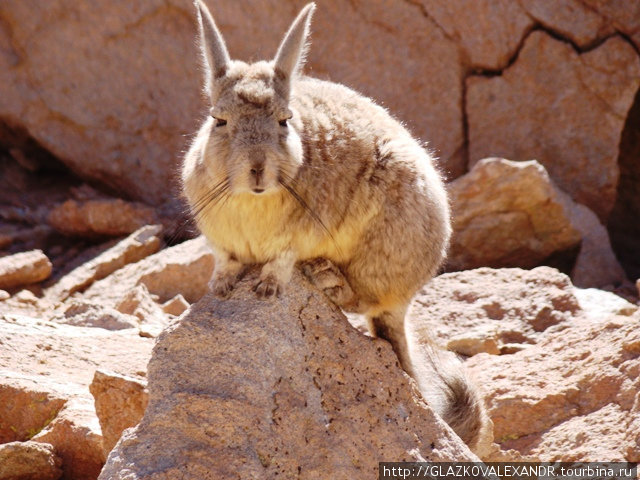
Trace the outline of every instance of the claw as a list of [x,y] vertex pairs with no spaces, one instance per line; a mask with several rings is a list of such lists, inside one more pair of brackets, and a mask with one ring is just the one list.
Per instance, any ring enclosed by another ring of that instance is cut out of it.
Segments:
[[260,281],[254,286],[253,290],[259,298],[265,299],[277,296],[279,296],[282,290],[282,288],[274,276],[269,275],[269,276],[260,279]]

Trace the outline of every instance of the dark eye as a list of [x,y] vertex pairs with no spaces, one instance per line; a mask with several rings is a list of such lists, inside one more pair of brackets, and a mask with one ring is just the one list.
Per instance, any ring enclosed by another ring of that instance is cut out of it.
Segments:
[[285,127],[287,127],[288,123],[288,119],[283,119],[279,121],[279,125]]
[[215,121],[216,121],[215,126],[217,127],[221,127],[226,125],[227,123],[227,121],[223,119],[214,117]]

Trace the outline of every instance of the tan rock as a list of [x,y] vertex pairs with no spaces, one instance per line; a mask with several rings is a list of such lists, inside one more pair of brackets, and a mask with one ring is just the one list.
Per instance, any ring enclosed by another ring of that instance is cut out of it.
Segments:
[[475,458],[420,399],[408,378],[398,367],[396,358],[387,342],[363,336],[351,327],[339,311],[295,273],[286,297],[272,301],[259,301],[250,289],[258,274],[254,271],[238,285],[231,298],[221,302],[208,295],[191,308],[190,312],[158,338],[149,367],[149,405],[142,421],[135,429],[127,431],[111,453],[99,479],[144,478],[224,478],[234,475],[244,478],[294,477],[303,479],[330,478],[373,478],[376,474],[379,460],[471,460]]
[[171,318],[157,302],[158,296],[150,294],[145,284],[139,284],[132,289],[126,292],[122,300],[115,307],[118,311],[129,316],[135,316],[138,320],[138,328],[141,336],[156,338],[165,327],[171,322]]
[[447,270],[464,270],[483,266],[500,267],[510,267],[517,266],[525,268],[536,266],[555,252],[560,252],[578,245],[581,239],[579,231],[571,224],[571,200],[554,186],[544,168],[537,161],[517,162],[502,159],[490,158],[478,162],[470,172],[449,184],[454,232],[447,265]]
[[608,232],[594,213],[582,204],[572,203],[571,210],[571,223],[580,232],[582,239],[579,252],[571,273],[572,283],[578,287],[585,288],[621,285],[627,281],[625,273],[618,261],[612,248]]
[[[0,105],[0,115],[27,129],[40,144],[82,176],[111,186],[138,199],[157,200],[168,197],[170,173],[183,143],[185,134],[192,133],[200,102],[194,40],[195,27],[191,2],[187,0],[166,3],[148,0],[124,7],[110,2],[100,5],[81,4],[72,0],[61,0],[33,5],[17,0],[3,2],[3,26],[0,32],[0,81],[4,89]],[[50,29],[38,30],[41,19],[46,19]]]
[[640,446],[633,419],[637,417],[637,407],[640,403],[640,317],[635,315],[630,317],[613,316],[605,320],[579,317],[545,331],[538,343],[512,355],[495,356],[480,354],[469,359],[466,364],[472,377],[484,388],[488,408],[495,427],[495,438],[503,448],[516,450],[525,455],[537,455],[544,461],[569,460],[592,461],[606,460],[620,461],[640,458]]
[[[19,0],[8,0],[3,3],[4,22],[0,34],[0,83],[4,88],[0,106],[0,116],[29,131],[36,141],[83,177],[112,187],[133,198],[157,204],[175,195],[174,166],[205,107],[201,97],[194,10],[192,0],[139,0],[134,8],[110,2],[93,7],[70,0],[57,0],[30,6]],[[319,77],[330,76],[378,99],[412,127],[417,135],[432,142],[450,170],[463,171],[462,75],[457,47],[418,6],[392,0],[364,3],[325,2],[315,14],[309,70]],[[215,14],[233,56],[242,59],[273,58],[283,33],[301,5],[297,2],[263,4],[250,12],[238,2],[216,3]],[[49,26],[44,32],[37,29],[44,18]],[[427,106],[439,115],[424,115]],[[376,52],[373,58],[362,57],[364,52]]]
[[66,304],[66,308],[63,313],[53,316],[51,320],[58,323],[76,326],[87,327],[95,327],[110,330],[119,330],[131,328],[138,328],[138,318],[131,315],[123,314],[115,309],[85,302],[72,300]]
[[500,156],[516,160],[538,159],[548,170],[554,181],[576,201],[591,209],[605,222],[614,203],[619,174],[617,163],[619,141],[625,120],[640,82],[640,60],[632,47],[619,37],[611,38],[594,50],[580,55],[569,45],[554,39],[542,32],[532,32],[526,40],[514,64],[505,70],[502,75],[489,78],[472,76],[467,79],[467,105],[471,165],[488,156]]
[[614,0],[581,0],[584,5],[596,11],[610,22],[615,28],[629,36],[636,46],[640,49],[640,5],[636,2],[617,2]]
[[0,344],[12,347],[0,349],[0,419],[13,419],[11,424],[0,429],[0,442],[34,440],[52,444],[63,461],[64,478],[96,478],[105,459],[100,428],[89,389],[95,369],[101,368],[127,375],[134,375],[145,372],[153,341],[139,336],[136,330],[109,331],[99,328],[91,328],[62,325],[21,315],[0,314]]
[[105,456],[102,450],[102,436],[95,418],[95,412],[88,403],[83,401],[69,406],[61,411],[52,422],[33,438],[34,441],[52,444],[63,461],[63,473],[65,478],[92,479],[96,478],[105,460]]
[[578,0],[518,0],[518,2],[528,14],[547,28],[559,34],[568,38],[578,46],[584,48],[588,47],[596,41],[612,33],[613,28],[609,21],[584,1]]
[[443,274],[435,278],[422,289],[413,301],[407,317],[408,328],[416,338],[431,337],[444,346],[462,355],[470,356],[479,353],[499,354],[518,345],[522,348],[537,343],[548,328],[569,323],[581,309],[568,276],[548,267],[539,267],[532,270],[483,268],[467,271]]
[[593,288],[584,289],[575,287],[574,292],[582,310],[584,310],[585,314],[597,320],[602,320],[612,315],[632,316],[640,307],[611,292],[601,290]]
[[189,308],[189,304],[184,298],[181,294],[179,294],[169,300],[162,305],[163,312],[176,316],[181,315],[185,310]]
[[4,290],[0,290],[0,301],[6,300],[6,299],[10,298],[10,294]]
[[58,480],[62,475],[61,460],[55,453],[54,447],[49,444],[27,441],[29,442],[11,442],[0,445],[0,480]]
[[48,217],[48,223],[54,228],[65,235],[87,237],[113,236],[128,235],[143,227],[157,222],[157,217],[154,209],[144,204],[125,201],[121,199],[99,199],[80,202],[73,200],[68,200],[52,209]]
[[89,389],[95,400],[95,406],[102,431],[105,456],[112,450],[125,429],[136,426],[141,420],[148,403],[148,393],[145,380],[138,378],[97,370]]
[[39,282],[49,277],[52,269],[52,264],[44,253],[40,250],[33,250],[33,251],[18,253],[0,258],[0,288],[13,288]]
[[518,2],[507,0],[458,0],[445,2],[437,0],[419,0],[426,11],[441,28],[446,32],[447,36],[454,39],[463,50],[469,67],[496,70],[504,68],[517,50],[523,37],[533,27],[533,20],[521,7]]
[[86,300],[117,308],[137,285],[144,285],[150,294],[157,296],[157,300],[163,303],[180,294],[190,303],[195,302],[208,291],[208,282],[212,275],[214,262],[213,256],[203,236],[197,238],[163,250],[136,263],[125,266],[106,278],[95,283],[81,295]]
[[46,291],[46,296],[51,299],[62,301],[75,292],[84,290],[94,282],[103,278],[130,263],[134,263],[160,250],[161,241],[158,237],[162,227],[158,225],[142,227],[114,246],[105,251],[89,261],[81,265],[60,279]]

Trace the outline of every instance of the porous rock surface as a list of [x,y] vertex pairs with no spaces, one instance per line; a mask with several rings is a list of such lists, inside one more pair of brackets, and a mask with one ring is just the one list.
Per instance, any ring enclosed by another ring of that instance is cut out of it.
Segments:
[[567,276],[550,267],[539,267],[532,270],[479,268],[474,270],[443,274],[435,278],[421,290],[414,300],[408,315],[408,324],[414,336],[433,336],[440,344],[462,355],[470,356],[483,352],[494,355],[520,350],[539,341],[542,335],[549,327],[570,322],[581,309],[570,280]]
[[493,356],[483,353],[470,358],[466,364],[477,383],[485,387],[487,405],[493,422],[496,441],[505,449],[515,449],[523,454],[536,455],[547,461],[627,461],[636,462],[640,460],[640,440],[638,425],[640,410],[640,315],[592,318],[582,315],[544,332],[540,341],[512,355]]
[[162,333],[155,346],[148,372],[149,404],[142,422],[133,430],[127,430],[108,458],[100,479],[186,478],[275,478],[371,478],[377,475],[378,461],[427,460],[471,460],[476,458],[423,401],[400,366],[387,341],[365,337],[350,326],[342,314],[296,272],[286,294],[277,300],[260,301],[250,289],[257,277],[255,270],[225,302],[206,295],[177,323]]
[[409,314],[410,332],[415,337],[431,334],[442,344],[468,357],[465,363],[469,376],[482,391],[494,426],[494,436],[499,448],[484,460],[517,462],[520,457],[545,461],[637,461],[640,456],[638,425],[640,398],[640,315],[638,307],[609,292],[593,289],[578,289],[572,286],[568,277],[549,267],[540,267],[529,271],[518,269],[479,269],[445,274],[435,278],[417,297]]

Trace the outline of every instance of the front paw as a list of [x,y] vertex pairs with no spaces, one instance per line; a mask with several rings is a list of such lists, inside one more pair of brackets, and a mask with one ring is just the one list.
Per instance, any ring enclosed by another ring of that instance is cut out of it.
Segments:
[[278,296],[283,291],[283,287],[278,281],[274,275],[270,274],[260,279],[258,283],[254,286],[253,290],[259,298],[265,299]]
[[209,286],[214,295],[220,298],[227,298],[233,290],[237,282],[238,278],[236,274],[227,273],[227,274],[216,275],[209,281]]
[[337,266],[327,259],[323,258],[317,258],[312,260],[304,262],[302,265],[303,272],[307,278],[315,287],[319,289],[335,304],[340,307],[351,311],[355,306],[355,296],[348,282],[343,274]]

